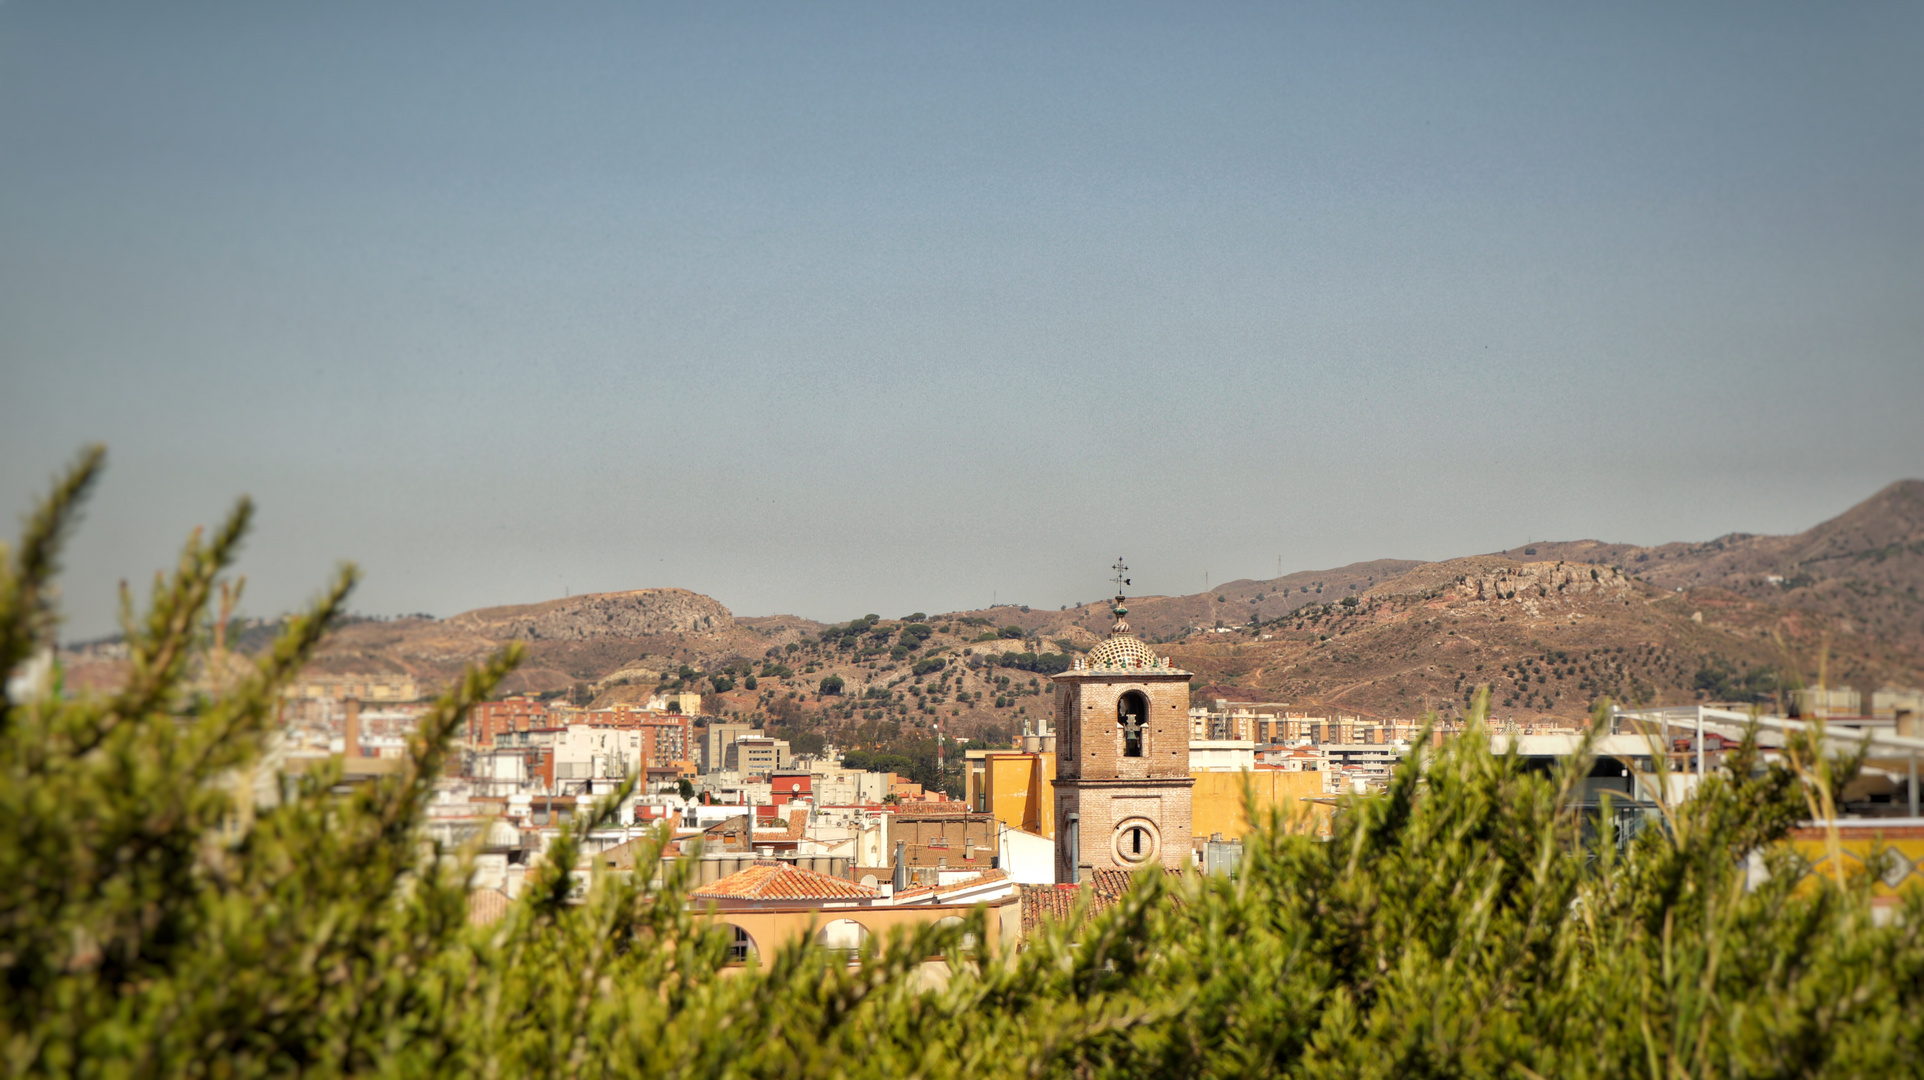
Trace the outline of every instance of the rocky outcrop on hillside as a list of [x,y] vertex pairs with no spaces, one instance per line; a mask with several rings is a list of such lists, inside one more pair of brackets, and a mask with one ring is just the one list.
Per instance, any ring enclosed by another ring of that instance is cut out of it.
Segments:
[[449,626],[497,640],[542,641],[585,641],[607,638],[643,638],[667,635],[709,635],[729,632],[734,622],[731,611],[711,598],[685,589],[663,588],[614,593],[592,594],[537,604],[475,610],[449,619]]
[[1632,581],[1616,569],[1585,564],[1539,562],[1496,568],[1484,573],[1461,575],[1446,593],[1450,599],[1465,602],[1473,611],[1478,604],[1515,602],[1531,617],[1541,616],[1540,608],[1557,606],[1569,602],[1605,600],[1628,601],[1636,590]]
[[1429,599],[1453,590],[1468,579],[1494,579],[1498,573],[1516,569],[1524,564],[1516,560],[1498,556],[1484,555],[1466,557],[1416,565],[1407,572],[1375,584],[1362,594],[1365,599]]
[[1537,607],[1568,602],[1621,601],[1630,599],[1637,592],[1633,580],[1619,569],[1608,566],[1560,561],[1520,563],[1488,556],[1481,556],[1428,564],[1365,593],[1365,599],[1425,600],[1436,599],[1466,603],[1472,606],[1511,603],[1523,605],[1531,616],[1538,615]]

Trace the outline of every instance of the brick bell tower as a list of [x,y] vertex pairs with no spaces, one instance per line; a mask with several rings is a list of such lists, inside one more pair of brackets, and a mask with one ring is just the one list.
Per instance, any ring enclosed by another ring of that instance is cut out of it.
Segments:
[[1192,779],[1189,770],[1188,672],[1174,668],[1131,634],[1122,600],[1127,568],[1118,559],[1111,635],[1066,672],[1055,675],[1057,748],[1056,803],[1056,881],[1062,883],[1087,881],[1092,869],[1107,867],[1131,870],[1150,864],[1179,869],[1192,864]]

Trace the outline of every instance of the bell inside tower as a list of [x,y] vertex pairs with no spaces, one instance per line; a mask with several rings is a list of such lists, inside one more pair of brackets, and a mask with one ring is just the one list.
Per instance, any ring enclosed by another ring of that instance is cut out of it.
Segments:
[[1148,712],[1147,701],[1141,692],[1131,690],[1122,694],[1118,702],[1118,722],[1123,734],[1123,757],[1143,757],[1144,727]]

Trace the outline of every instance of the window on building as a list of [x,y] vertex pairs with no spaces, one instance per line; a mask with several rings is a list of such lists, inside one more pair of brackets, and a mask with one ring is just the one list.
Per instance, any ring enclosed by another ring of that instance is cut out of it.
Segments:
[[1138,864],[1157,858],[1159,847],[1159,835],[1154,825],[1144,818],[1133,818],[1119,824],[1113,837],[1113,851],[1118,861],[1125,864]]
[[854,960],[869,937],[868,930],[855,920],[842,919],[832,921],[817,931],[815,943],[840,955],[847,960]]
[[733,962],[745,962],[756,953],[754,941],[747,931],[738,926],[732,926],[733,935],[730,950],[730,957]]

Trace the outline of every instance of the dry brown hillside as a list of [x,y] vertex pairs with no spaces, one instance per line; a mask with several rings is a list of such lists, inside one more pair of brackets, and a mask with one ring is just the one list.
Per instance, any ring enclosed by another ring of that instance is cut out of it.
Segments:
[[656,683],[658,674],[691,663],[704,670],[725,660],[756,656],[813,632],[820,624],[788,617],[737,620],[723,605],[699,593],[673,588],[584,595],[534,604],[481,609],[441,620],[358,621],[331,634],[314,666],[323,673],[406,672],[435,684],[451,678],[466,664],[513,640],[524,643],[529,659],[510,678],[505,692],[561,692],[579,685]]
[[[1647,548],[1593,541],[1543,542],[1519,551],[1434,562],[1379,560],[1266,580],[1236,580],[1195,595],[1131,597],[1129,619],[1136,630],[1197,674],[1196,694],[1386,716],[1458,711],[1475,685],[1492,684],[1499,714],[1577,717],[1598,697],[1673,703],[1712,697],[1764,697],[1825,667],[1831,682],[1870,691],[1885,683],[1920,684],[1924,674],[1924,481],[1894,484],[1844,514],[1796,536],[1738,536]],[[1044,611],[1013,606],[834,626],[794,616],[737,617],[714,599],[666,587],[471,611],[451,618],[355,621],[331,635],[314,667],[321,672],[407,672],[436,685],[507,641],[523,641],[530,657],[506,689],[632,701],[660,688],[702,689],[715,712],[774,717],[794,728],[818,727],[878,744],[928,733],[938,717],[955,734],[1010,735],[1045,712],[1047,673],[1065,654],[1091,647],[1110,627],[1107,603]],[[822,680],[841,678],[841,693],[822,693]]]
[[1731,534],[1701,543],[1671,543],[1649,548],[1589,541],[1535,544],[1536,558],[1579,560],[1615,565],[1656,586],[1672,590],[1714,587],[1775,606],[1832,616],[1831,628],[1842,638],[1878,638],[1911,657],[1913,667],[1924,658],[1924,532],[1924,479],[1895,482],[1837,517],[1795,536]]

